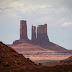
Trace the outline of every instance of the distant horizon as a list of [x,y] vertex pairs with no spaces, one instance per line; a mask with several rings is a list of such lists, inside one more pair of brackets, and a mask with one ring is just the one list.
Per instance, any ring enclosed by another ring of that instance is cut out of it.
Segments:
[[12,44],[12,42],[19,39],[20,37],[20,33],[19,35],[20,29],[20,20],[26,20],[27,22],[28,38],[31,39],[31,27],[32,25],[36,26],[40,25],[47,24],[47,33],[49,37],[49,40],[54,43],[59,45],[60,46],[61,46],[69,50],[72,50],[72,32],[71,34],[72,28],[72,0],[43,0],[45,1],[39,0],[35,0],[37,1],[31,0],[0,0],[0,41],[1,41],[6,44]]

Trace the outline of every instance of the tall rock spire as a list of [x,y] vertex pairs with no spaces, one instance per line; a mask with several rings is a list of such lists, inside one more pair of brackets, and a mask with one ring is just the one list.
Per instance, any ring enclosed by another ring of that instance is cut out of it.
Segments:
[[20,22],[20,40],[24,40],[28,39],[27,34],[27,26],[26,21],[22,20]]
[[36,26],[32,26],[32,41],[35,41],[36,39]]
[[[49,39],[47,33],[47,24],[42,25],[38,25],[37,29],[37,33],[36,32],[36,26],[32,26],[32,36],[31,40],[28,39],[27,32],[27,25],[25,20],[21,20],[20,23],[20,39],[13,42],[13,45],[24,43],[26,42],[34,44],[45,45],[49,43]],[[36,33],[37,35],[37,36],[36,38]]]

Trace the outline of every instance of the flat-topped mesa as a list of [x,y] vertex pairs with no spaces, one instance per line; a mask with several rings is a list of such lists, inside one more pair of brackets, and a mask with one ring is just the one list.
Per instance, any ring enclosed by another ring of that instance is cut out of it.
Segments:
[[32,26],[32,39],[30,40],[35,41],[36,41],[36,26]]
[[27,40],[28,39],[27,34],[27,26],[26,21],[22,20],[20,22],[20,40]]
[[38,25],[37,30],[37,39],[38,43],[42,44],[46,44],[50,41],[49,40],[47,33],[47,24],[43,24],[45,25]]

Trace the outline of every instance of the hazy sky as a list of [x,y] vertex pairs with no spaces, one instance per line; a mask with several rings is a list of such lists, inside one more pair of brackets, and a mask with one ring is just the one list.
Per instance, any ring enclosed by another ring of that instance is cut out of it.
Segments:
[[33,25],[37,26],[38,25],[47,23],[48,27],[48,34],[50,41],[55,43],[61,46],[66,48],[67,49],[72,49],[72,0],[0,0],[0,41],[1,41],[7,44],[7,43],[11,43],[15,40],[18,40],[19,38],[20,21],[21,20],[25,20],[27,21],[28,31],[28,37],[31,38],[31,26]]

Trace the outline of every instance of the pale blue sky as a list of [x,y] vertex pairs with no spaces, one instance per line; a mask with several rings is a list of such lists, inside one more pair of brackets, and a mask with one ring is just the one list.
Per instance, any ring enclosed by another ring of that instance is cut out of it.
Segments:
[[25,20],[27,21],[28,31],[28,37],[31,38],[31,26],[33,25],[37,26],[38,25],[47,23],[48,27],[48,34],[50,41],[55,43],[67,49],[72,49],[72,0],[0,0],[0,41],[5,42],[3,43],[9,44],[10,42],[10,44],[15,40],[19,39],[19,34],[20,24],[20,20]]

